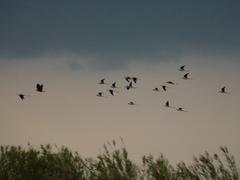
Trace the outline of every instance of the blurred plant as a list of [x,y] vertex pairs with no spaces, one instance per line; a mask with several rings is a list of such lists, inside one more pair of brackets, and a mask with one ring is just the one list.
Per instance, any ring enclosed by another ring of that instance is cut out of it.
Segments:
[[172,166],[167,159],[161,154],[159,157],[155,158],[151,155],[143,156],[141,165],[137,165],[130,159],[127,151],[123,143],[121,148],[117,148],[117,144],[114,140],[106,145],[104,145],[103,150],[96,158],[81,158],[77,152],[74,153],[65,147],[57,148],[53,149],[52,145],[41,145],[40,148],[34,148],[30,145],[25,149],[19,146],[0,146],[0,180],[239,180],[239,175],[236,163],[233,156],[231,155],[226,147],[219,147],[224,157],[224,162],[217,153],[211,156],[208,152],[193,158],[193,164],[187,165],[183,162],[178,163],[176,166]]

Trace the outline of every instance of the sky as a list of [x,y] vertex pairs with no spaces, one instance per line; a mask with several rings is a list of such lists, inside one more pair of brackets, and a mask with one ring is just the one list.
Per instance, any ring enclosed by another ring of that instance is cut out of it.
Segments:
[[[94,156],[100,152],[103,144],[115,138],[119,144],[122,137],[132,157],[137,160],[144,154],[151,153],[157,155],[163,152],[172,162],[185,161],[190,161],[193,155],[197,155],[207,150],[211,152],[218,152],[219,146],[226,145],[240,163],[239,148],[240,125],[239,118],[240,97],[239,72],[240,64],[239,57],[240,43],[239,2],[218,0],[193,2],[189,0],[176,1],[113,1],[107,0],[99,1],[95,0],[89,1],[33,1],[7,1],[1,0],[0,5],[0,98],[0,144],[7,145],[26,145],[28,142],[36,146],[47,143],[67,146],[74,150],[78,151],[84,156]],[[140,78],[135,89],[128,91],[124,88],[127,84],[124,76],[136,76]],[[169,87],[166,92],[152,92],[153,87],[159,87],[168,80],[175,81],[176,85]],[[185,65],[190,74],[190,80],[182,80],[183,72],[177,71],[180,65]],[[112,97],[107,92],[111,83],[116,82],[118,87],[116,95]],[[186,112],[178,112],[172,108],[166,108],[162,105],[168,100],[173,107],[183,106]],[[40,93],[35,91],[35,83],[43,83],[46,92]],[[22,102],[16,94],[23,93],[29,95]],[[222,94],[218,92],[225,85],[229,94]],[[98,91],[104,91],[104,98],[95,97]],[[98,85],[101,78],[106,78],[107,85]],[[137,106],[128,106],[129,101],[135,101]]]

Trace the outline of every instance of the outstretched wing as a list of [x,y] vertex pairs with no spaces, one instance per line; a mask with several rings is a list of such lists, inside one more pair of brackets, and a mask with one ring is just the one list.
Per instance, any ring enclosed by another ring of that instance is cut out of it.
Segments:
[[41,87],[41,85],[39,83],[36,85],[36,89],[40,89]]
[[136,77],[132,77],[132,80],[135,82],[133,83],[137,83],[138,78]]
[[186,73],[184,76],[184,78],[188,78],[189,73]]
[[115,81],[112,85],[112,87],[114,87],[115,89],[116,85],[116,83]]
[[166,86],[162,86],[163,90],[166,91]]
[[130,82],[129,85],[129,87],[132,87],[132,82]]
[[169,102],[168,100],[165,104],[166,107],[169,107]]

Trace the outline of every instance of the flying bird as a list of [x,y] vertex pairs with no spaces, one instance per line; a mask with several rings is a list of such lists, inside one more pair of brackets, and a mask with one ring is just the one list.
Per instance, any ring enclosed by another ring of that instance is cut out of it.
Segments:
[[132,88],[134,88],[132,84],[132,82],[130,82],[128,86],[126,86],[127,91],[128,90]]
[[184,108],[181,107],[177,108],[177,111],[183,111],[183,109]]
[[116,88],[116,82],[114,82],[111,86],[111,88]]
[[132,77],[133,82],[136,83],[137,83],[138,79],[137,77]]
[[179,107],[175,110],[183,112],[188,112],[185,110],[183,109],[185,108]]
[[129,90],[131,88],[128,84],[128,86],[126,86],[126,89]]
[[105,84],[105,78],[104,78],[100,80],[99,84]]
[[132,82],[130,82],[128,86],[131,88],[133,88]]
[[39,84],[39,82],[36,86],[36,91],[41,92],[46,92],[44,91],[43,90],[43,84]]
[[101,97],[103,97],[103,92],[98,92],[96,96]]
[[137,105],[132,101],[131,101],[127,104],[130,105]]
[[160,89],[156,87],[152,90],[158,92],[159,90]]
[[169,102],[168,100],[165,104],[165,107],[171,107],[169,106]]
[[111,95],[114,96],[114,90],[110,89],[108,90]]
[[23,94],[18,94],[18,95],[22,101],[23,100],[25,99],[25,95]]
[[175,83],[171,81],[167,81],[166,83],[168,84],[175,85]]
[[162,89],[166,92],[167,88],[166,90],[167,86],[163,85],[161,85]]
[[126,76],[125,79],[127,82],[130,82],[131,78],[132,77]]
[[220,93],[226,93],[226,87],[225,86],[221,88]]
[[220,90],[219,92],[223,94],[227,94],[230,95],[231,93],[227,91],[226,92],[226,87],[224,85]]
[[184,74],[183,79],[186,79],[184,80],[189,79],[188,75],[189,77],[189,73],[185,73],[187,74]]
[[180,71],[185,71],[185,65],[184,65],[180,67],[179,70]]

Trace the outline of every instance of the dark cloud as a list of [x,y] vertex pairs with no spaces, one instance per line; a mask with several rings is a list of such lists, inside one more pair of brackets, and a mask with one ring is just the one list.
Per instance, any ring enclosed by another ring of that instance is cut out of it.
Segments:
[[44,0],[40,1],[32,0],[19,1],[1,1],[0,6],[0,57],[14,58],[37,57],[50,52],[57,52],[70,51],[88,58],[93,65],[112,68],[122,66],[130,60],[140,60],[146,57],[151,62],[160,61],[166,57],[179,56],[189,49],[202,52],[225,53],[231,53],[238,52],[240,48],[240,36],[239,38],[240,26],[239,22],[240,14],[239,7],[240,3],[236,1],[215,0],[211,1],[203,0],[198,2],[189,0],[175,1],[113,1],[109,0],[97,1],[68,1],[54,0],[50,1]]

